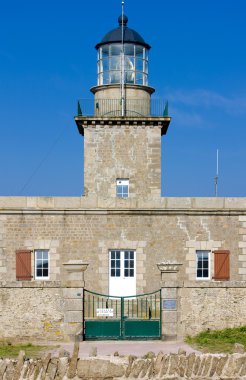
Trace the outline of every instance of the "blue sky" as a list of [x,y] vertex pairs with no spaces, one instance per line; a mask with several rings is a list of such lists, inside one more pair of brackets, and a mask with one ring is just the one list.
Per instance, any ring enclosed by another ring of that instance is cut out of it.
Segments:
[[[73,119],[76,112],[76,99],[92,97],[89,90],[96,82],[96,51],[94,47],[108,31],[117,26],[117,19],[121,12],[121,0],[67,1],[2,1],[0,12],[0,195],[52,195],[77,196],[83,193],[83,143]],[[169,112],[173,119],[167,135],[163,139],[162,171],[163,177],[163,196],[213,196],[216,165],[216,148],[220,153],[219,196],[246,196],[246,180],[245,172],[246,156],[246,25],[245,20],[246,0],[167,1],[159,0],[126,0],[126,13],[129,19],[128,26],[138,31],[152,47],[150,57],[150,85],[156,88],[155,97],[169,99]]]

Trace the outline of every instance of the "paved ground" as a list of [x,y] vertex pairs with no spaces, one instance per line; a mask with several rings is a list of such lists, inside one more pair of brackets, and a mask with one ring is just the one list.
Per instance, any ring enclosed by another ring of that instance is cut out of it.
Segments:
[[[125,356],[131,354],[140,357],[150,351],[154,352],[156,354],[161,351],[164,353],[178,353],[179,348],[184,349],[188,353],[195,352],[199,352],[194,350],[189,346],[181,341],[128,341],[95,341],[91,342],[81,342],[80,344],[79,357],[88,357],[93,347],[97,347],[97,356],[104,356],[113,355],[117,351],[121,355]],[[72,354],[73,348],[73,343],[61,343],[61,347]],[[59,349],[51,350],[54,355],[58,354]]]

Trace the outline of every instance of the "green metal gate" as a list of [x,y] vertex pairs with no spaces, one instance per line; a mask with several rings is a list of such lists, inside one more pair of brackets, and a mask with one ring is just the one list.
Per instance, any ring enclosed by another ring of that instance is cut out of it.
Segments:
[[155,292],[146,294],[124,297],[118,297],[101,294],[86,290],[84,290],[83,305],[84,335],[84,340],[96,340],[101,339],[106,340],[117,339],[161,339],[161,290]]

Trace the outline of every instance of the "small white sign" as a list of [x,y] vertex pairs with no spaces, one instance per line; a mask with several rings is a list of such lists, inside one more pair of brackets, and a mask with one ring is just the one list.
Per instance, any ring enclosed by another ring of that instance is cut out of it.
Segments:
[[112,317],[114,315],[113,308],[97,308],[97,316],[106,317]]

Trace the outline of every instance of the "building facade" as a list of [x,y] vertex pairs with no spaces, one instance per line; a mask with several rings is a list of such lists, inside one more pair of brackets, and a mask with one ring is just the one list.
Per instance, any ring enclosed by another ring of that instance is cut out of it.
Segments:
[[[85,196],[75,198],[49,197],[0,197],[0,337],[20,339],[68,340],[78,334],[83,338],[146,338],[139,329],[158,329],[155,337],[160,339],[180,337],[207,329],[230,327],[246,324],[245,310],[246,300],[246,198],[171,198],[161,197],[161,136],[166,134],[171,120],[166,103],[151,99],[154,90],[148,83],[149,46],[137,32],[127,26],[127,17],[122,15],[119,19],[119,26],[107,34],[96,47],[98,54],[98,83],[91,90],[94,95],[92,110],[88,113],[82,100],[78,105],[78,114],[75,119],[80,134],[84,136],[84,166]],[[111,322],[111,326],[119,325],[120,333],[105,332]],[[122,331],[122,326],[129,329],[129,335]],[[121,311],[116,311],[119,300]],[[94,334],[87,334],[91,328]]]

